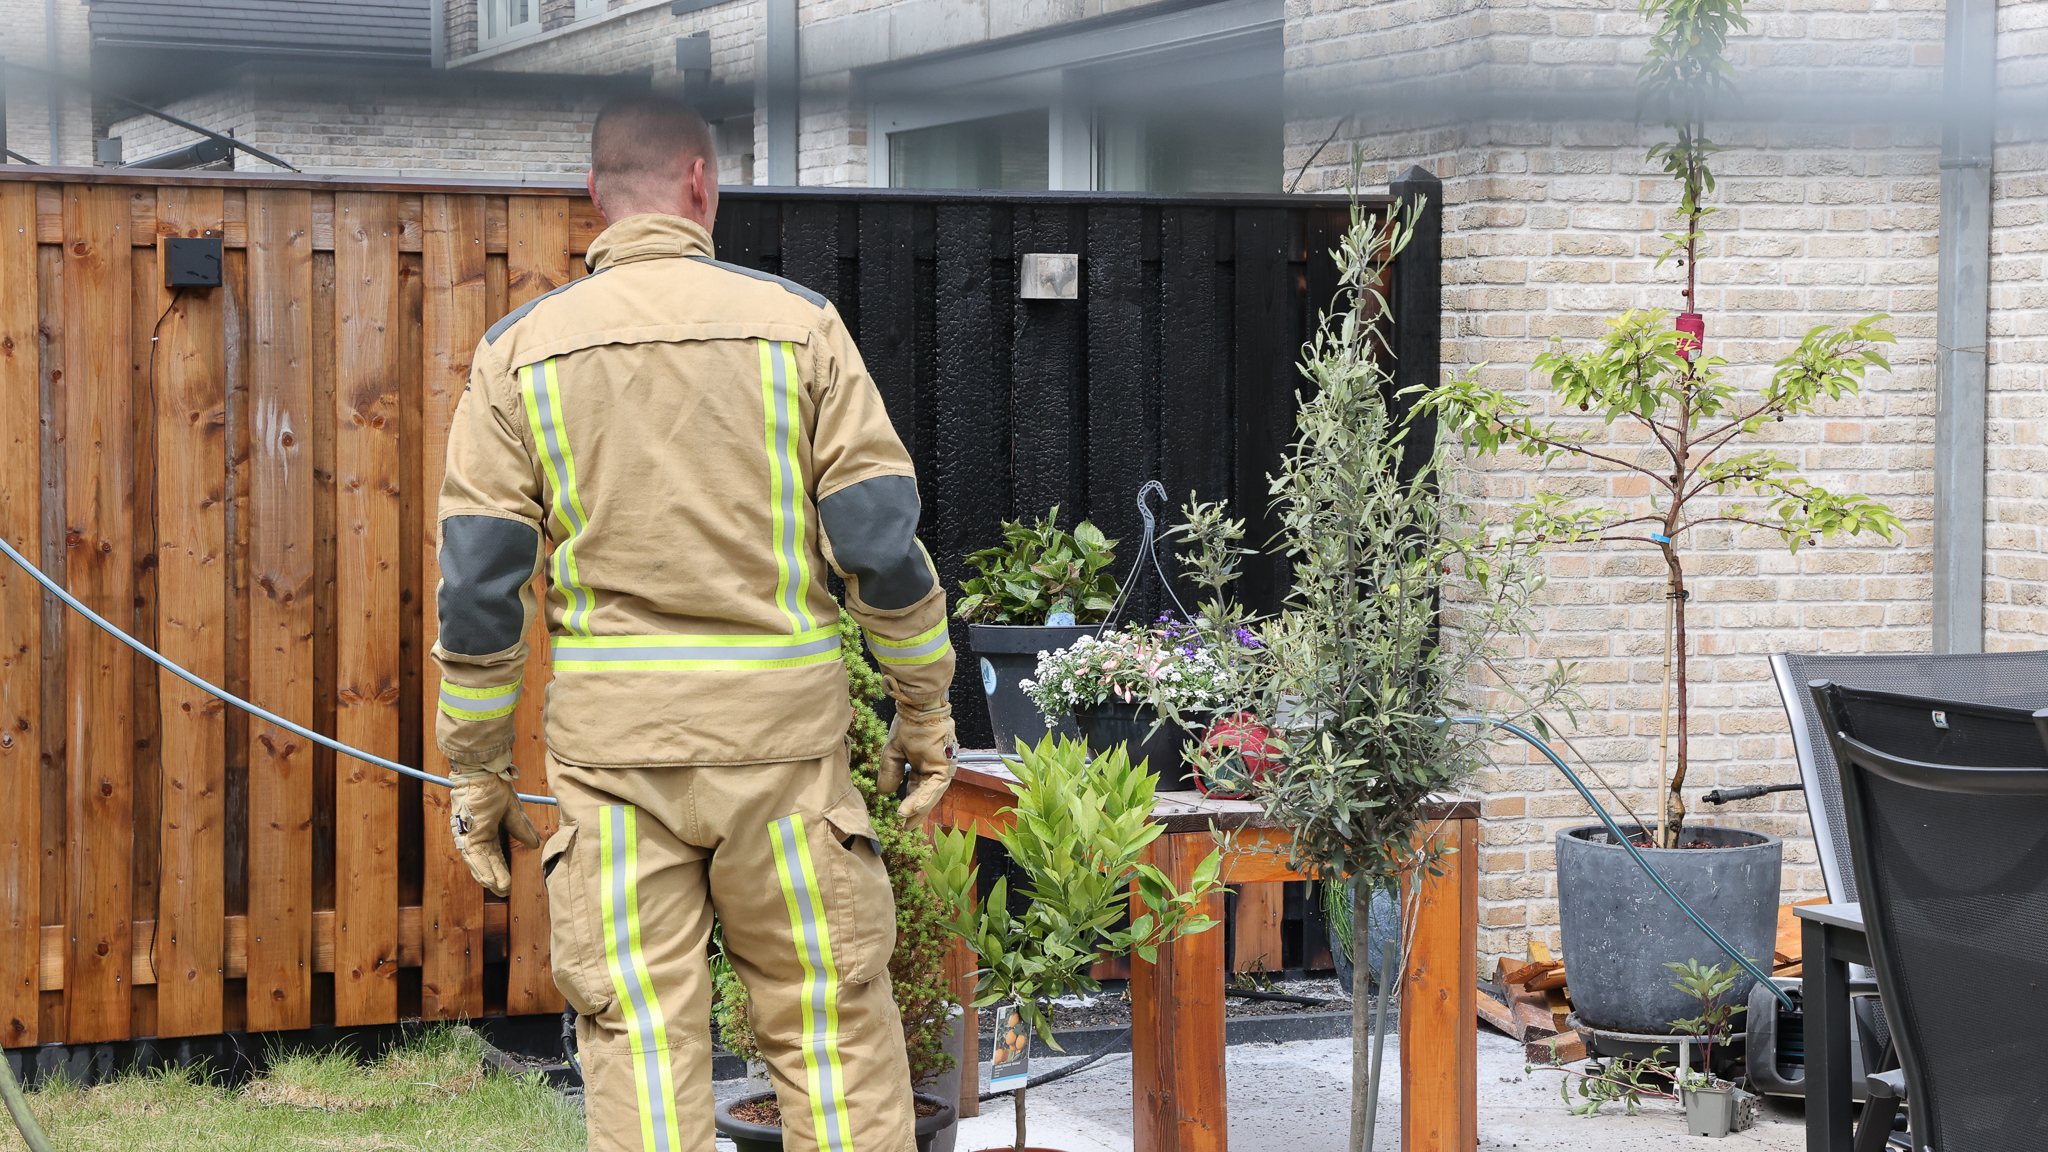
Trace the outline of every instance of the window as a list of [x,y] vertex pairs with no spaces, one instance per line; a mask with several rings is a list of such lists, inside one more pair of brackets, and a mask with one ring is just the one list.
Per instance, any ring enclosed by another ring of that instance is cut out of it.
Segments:
[[1048,189],[1049,145],[1048,113],[1041,109],[889,134],[890,186],[918,188],[1040,190]]
[[479,0],[480,14],[479,43],[484,46],[491,46],[536,33],[540,30],[540,12],[541,0]]
[[599,16],[604,14],[609,10],[610,0],[575,0],[575,16],[579,19],[591,16]]
[[1175,193],[1268,193],[1281,191],[1284,145],[1282,116],[1277,81],[1262,79],[1208,85],[1201,89],[1161,93],[1146,99],[1105,104],[1098,111],[1096,136],[1099,185],[1103,190]]

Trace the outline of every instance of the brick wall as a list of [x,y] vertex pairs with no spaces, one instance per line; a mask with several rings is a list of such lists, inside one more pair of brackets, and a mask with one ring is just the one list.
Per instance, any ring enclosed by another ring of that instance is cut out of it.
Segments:
[[[227,88],[165,108],[173,114],[230,133],[310,171],[427,175],[454,173],[497,174],[577,174],[588,170],[589,127],[604,97],[600,94],[520,93],[495,77],[464,93],[444,83],[424,84],[308,81],[286,76],[252,75]],[[116,125],[130,154],[137,157],[194,142],[197,136],[159,121],[139,118]],[[235,166],[242,170],[270,170],[266,163],[238,152]]]
[[[0,80],[6,84],[6,147],[39,163],[51,163],[50,108],[53,98],[58,106],[58,145],[55,163],[87,166],[93,162],[93,101],[82,86],[54,84],[40,77],[9,70]],[[0,0],[0,58],[40,69],[49,68],[46,0]],[[81,0],[58,0],[56,35],[60,71],[79,78],[89,76],[87,7]]]
[[2036,649],[2048,644],[2048,439],[2042,428],[2048,421],[2048,264],[2048,127],[2044,127],[2044,96],[2048,96],[2048,5],[2009,4],[1999,7],[1999,87],[2008,108],[2032,113],[2032,123],[2007,125],[1994,152],[1987,471],[1987,649]]
[[444,7],[443,26],[447,44],[447,59],[452,62],[476,52],[480,38],[480,21],[479,0],[442,0]]
[[[1693,801],[1711,786],[1796,780],[1789,735],[1765,657],[1776,650],[1923,651],[1930,645],[1931,464],[1939,129],[1925,118],[1940,88],[1940,0],[1900,0],[1880,8],[1852,0],[1750,3],[1755,29],[1732,52],[1754,121],[1715,124],[1720,181],[1700,271],[1709,347],[1751,388],[1810,326],[1885,311],[1899,339],[1890,373],[1873,373],[1862,398],[1771,427],[1757,443],[1777,449],[1819,483],[1884,499],[1907,520],[1906,538],[1893,545],[1850,539],[1787,555],[1771,533],[1698,529],[1690,542]],[[1642,158],[1654,135],[1632,125],[1628,90],[1646,35],[1633,3],[1446,0],[1351,7],[1329,0],[1289,0],[1286,53],[1296,117],[1289,126],[1288,170],[1304,191],[1342,188],[1356,147],[1369,188],[1418,163],[1445,179],[1445,362],[1546,405],[1549,391],[1528,367],[1552,336],[1583,345],[1625,307],[1682,309],[1680,269],[1654,266],[1663,233],[1680,230],[1671,181]],[[1630,804],[1655,820],[1663,583],[1660,560],[1648,548],[1610,545],[1553,551],[1533,658],[1578,661],[1586,698],[1573,741]],[[1532,934],[1557,945],[1553,836],[1591,814],[1545,764],[1506,748],[1502,764],[1475,783],[1485,802],[1482,951],[1521,952]],[[2037,647],[2048,620],[2038,601],[2041,441],[2028,419],[2043,410],[2040,355],[2016,341],[1994,351],[1991,643]],[[2038,326],[2042,273],[2036,216],[2048,188],[2038,144],[2001,148],[1994,334]],[[1493,516],[1536,490],[1587,492],[1624,507],[1639,497],[1635,476],[1617,469],[1537,468],[1518,457],[1472,460],[1463,478]],[[1794,792],[1729,806],[1703,818],[1785,835],[1787,900],[1822,892],[1802,798]],[[1575,412],[1550,412],[1572,425],[1599,427]],[[1839,120],[1847,96],[1868,114]],[[1615,451],[1640,447],[1603,433]]]

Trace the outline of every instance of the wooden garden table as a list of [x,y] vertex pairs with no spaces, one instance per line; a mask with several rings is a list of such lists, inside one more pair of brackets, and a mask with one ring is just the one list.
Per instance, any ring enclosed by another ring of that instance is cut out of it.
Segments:
[[[1430,834],[1452,851],[1445,875],[1424,880],[1417,908],[1413,954],[1403,979],[1399,1036],[1403,1152],[1471,1152],[1476,1146],[1476,1050],[1477,804],[1448,798],[1428,812]],[[1160,947],[1156,964],[1132,958],[1131,977],[1134,1152],[1226,1152],[1228,1136],[1225,1060],[1225,933],[1218,928]],[[1210,799],[1195,792],[1159,793],[1152,818],[1166,828],[1148,849],[1148,861],[1184,888],[1199,863],[1219,846],[1214,832],[1235,833],[1222,878],[1232,884],[1306,879],[1288,866],[1289,833],[1266,818],[1256,802]],[[1015,778],[992,759],[964,763],[933,817],[938,825],[992,838],[1009,824]],[[963,1000],[972,1001],[974,962],[964,946],[955,949],[954,978]],[[978,1076],[962,1076],[963,1104],[979,1094]],[[1220,923],[1225,916],[1220,892],[1205,911]]]

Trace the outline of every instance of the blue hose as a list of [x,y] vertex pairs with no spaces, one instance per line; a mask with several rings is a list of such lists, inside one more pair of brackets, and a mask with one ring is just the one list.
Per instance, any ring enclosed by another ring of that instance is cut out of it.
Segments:
[[1770,989],[1787,1010],[1798,1011],[1788,994],[1773,979],[1727,942],[1686,904],[1650,866],[1628,836],[1624,835],[1616,823],[1574,772],[1545,742],[1521,727],[1509,722],[1477,717],[1452,718],[1449,723],[1488,725],[1508,731],[1542,752],[1573,785],[1635,861],[1665,895],[1718,947],[1764,986]]
[[[99,615],[54,582],[24,557],[1,535],[0,551],[25,571],[45,589],[88,620],[162,668],[202,691],[261,719],[337,752],[408,777],[446,787],[452,786],[449,780],[351,747],[277,715],[199,678],[132,637]],[[558,805],[556,798],[520,793],[517,797],[524,802],[543,805]]]

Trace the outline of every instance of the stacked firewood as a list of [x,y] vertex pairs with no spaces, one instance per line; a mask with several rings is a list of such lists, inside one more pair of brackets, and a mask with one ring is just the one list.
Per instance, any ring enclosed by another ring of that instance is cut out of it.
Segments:
[[1528,1061],[1540,1064],[1563,1064],[1585,1059],[1587,1052],[1584,1040],[1567,1022],[1572,1010],[1565,962],[1555,958],[1544,943],[1532,939],[1527,960],[1503,957],[1497,962],[1494,984],[1500,996],[1483,989],[1478,994],[1479,1019],[1524,1044]]

